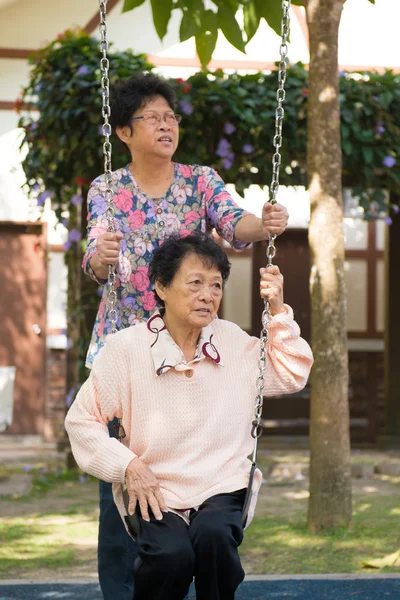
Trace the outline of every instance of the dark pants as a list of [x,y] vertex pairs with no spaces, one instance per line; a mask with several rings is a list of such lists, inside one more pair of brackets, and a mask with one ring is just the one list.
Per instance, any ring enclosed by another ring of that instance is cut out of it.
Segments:
[[[100,481],[99,489],[100,495],[100,509],[98,551],[98,569],[99,581],[104,600],[132,600],[134,585],[132,567],[138,555],[138,545],[129,536],[113,500],[112,484]],[[112,422],[109,426],[110,437],[115,437]]]
[[227,494],[219,494],[210,498],[201,505],[198,511],[192,511],[190,515],[190,526],[186,524],[182,518],[172,513],[163,513],[163,521],[156,521],[152,514],[150,522],[146,522],[139,516],[139,525],[137,538],[139,546],[139,558],[134,567],[135,590],[133,600],[184,600],[194,576],[195,578],[196,600],[234,600],[235,591],[244,578],[244,573],[237,550],[243,539],[243,529],[241,523],[241,516],[245,494],[245,489]]

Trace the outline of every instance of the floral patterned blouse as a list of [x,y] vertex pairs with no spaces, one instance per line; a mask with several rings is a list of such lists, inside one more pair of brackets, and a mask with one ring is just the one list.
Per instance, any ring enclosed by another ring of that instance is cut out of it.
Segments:
[[[159,198],[151,198],[139,189],[127,165],[113,173],[112,177],[115,211],[115,229],[123,234],[118,266],[116,285],[118,314],[117,329],[122,329],[146,320],[155,312],[156,302],[148,274],[148,265],[153,253],[168,234],[179,231],[182,237],[197,229],[210,232],[215,228],[218,234],[239,251],[248,244],[234,240],[234,233],[237,223],[249,213],[238,207],[229,194],[221,177],[211,168],[197,165],[191,166],[174,163],[174,179],[166,194]],[[97,278],[90,265],[90,259],[97,251],[97,238],[107,231],[107,226],[104,176],[100,176],[91,185],[88,195],[88,242],[82,265],[85,272],[102,286],[107,282]],[[104,344],[105,337],[111,330],[111,324],[107,315],[107,289],[105,287],[99,307],[85,365],[91,369],[94,358]]]

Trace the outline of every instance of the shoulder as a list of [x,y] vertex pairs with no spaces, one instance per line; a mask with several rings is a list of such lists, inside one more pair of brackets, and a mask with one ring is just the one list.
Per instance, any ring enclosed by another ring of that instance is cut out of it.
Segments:
[[245,344],[252,339],[243,329],[236,324],[227,320],[221,319],[215,319],[211,325],[216,335],[221,341],[225,340],[230,342],[235,341]]
[[[112,172],[112,184],[114,185],[122,180],[127,177],[129,178],[129,174],[128,167],[124,166]],[[105,187],[105,176],[106,175],[102,174],[97,177],[90,183],[91,187]]]
[[201,176],[208,177],[218,177],[217,172],[211,167],[194,164],[195,165],[187,165],[176,163],[177,176],[184,177],[188,179],[191,178],[197,178]]
[[108,334],[105,340],[104,350],[109,353],[119,355],[123,354],[125,355],[127,351],[135,347],[136,343],[140,344],[147,331],[146,323],[139,323],[123,329],[114,333]]

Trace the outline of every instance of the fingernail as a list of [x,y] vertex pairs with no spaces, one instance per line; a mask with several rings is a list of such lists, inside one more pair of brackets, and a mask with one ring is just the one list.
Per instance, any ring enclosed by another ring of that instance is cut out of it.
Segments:
[[161,516],[159,516],[155,518],[159,521],[161,521],[163,517]]

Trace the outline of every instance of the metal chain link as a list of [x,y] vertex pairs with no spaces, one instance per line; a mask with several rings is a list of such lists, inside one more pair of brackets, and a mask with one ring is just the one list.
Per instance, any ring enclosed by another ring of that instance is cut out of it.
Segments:
[[[270,202],[273,204],[277,202],[276,198],[279,188],[279,172],[281,164],[281,159],[280,148],[282,144],[282,129],[284,114],[283,103],[285,99],[286,65],[286,59],[288,51],[287,39],[289,35],[290,25],[289,8],[290,10],[291,0],[282,0],[282,7],[283,13],[281,31],[280,60],[278,74],[278,87],[276,98],[278,103],[275,115],[275,135],[273,141],[275,149],[272,159],[272,181],[270,187]],[[252,462],[256,462],[258,439],[261,437],[263,429],[262,422],[263,394],[265,382],[266,358],[268,338],[268,327],[271,317],[269,302],[266,300],[264,303],[264,309],[262,315],[262,328],[260,336],[259,374],[257,380],[257,394],[255,404],[255,411],[251,434],[254,439],[254,444]],[[268,266],[272,265],[272,261],[275,256],[276,250],[274,242],[275,236],[270,233],[266,253]]]
[[[107,0],[99,1],[100,17],[100,23],[99,27],[100,35],[100,50],[102,54],[100,61],[102,102],[102,115],[103,119],[102,132],[105,139],[103,145],[104,167],[104,173],[106,186],[105,195],[105,199],[107,203],[106,216],[108,224],[107,229],[108,232],[115,233],[114,215],[115,216],[112,192],[112,145],[110,141],[112,130],[109,122],[109,118],[111,114],[110,103],[109,76],[109,61],[107,57],[108,46],[107,33]],[[118,315],[116,307],[117,300],[117,296],[115,288],[116,278],[116,269],[114,265],[109,265],[108,270],[108,288],[107,301],[109,309],[108,315],[111,325],[111,333],[115,333]]]

